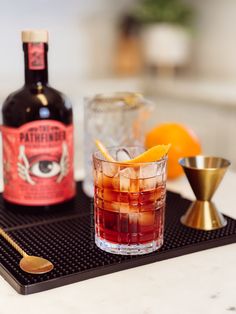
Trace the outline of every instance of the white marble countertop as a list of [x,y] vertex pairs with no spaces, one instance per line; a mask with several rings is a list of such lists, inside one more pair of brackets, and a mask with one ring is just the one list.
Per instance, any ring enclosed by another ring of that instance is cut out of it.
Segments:
[[[206,313],[211,314],[236,313],[236,244],[229,245],[183,256],[111,274],[32,295],[26,296],[19,295],[0,277],[0,314],[26,313],[43,314],[51,313],[86,314],[151,314],[155,313],[162,314],[193,314]],[[215,202],[222,211],[232,217],[236,218],[236,195],[235,191],[236,183],[236,173],[228,172],[214,198]],[[168,183],[168,187],[172,190],[180,192],[185,196],[192,197],[191,191],[184,177],[176,181]]]

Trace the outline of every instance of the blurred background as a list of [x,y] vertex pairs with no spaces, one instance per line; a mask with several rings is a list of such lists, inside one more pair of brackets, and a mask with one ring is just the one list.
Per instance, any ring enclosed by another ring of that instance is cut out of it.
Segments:
[[105,0],[37,0],[6,1],[0,0],[0,102],[2,103],[8,94],[23,85],[23,54],[20,35],[22,29],[42,28],[49,30],[49,78],[51,85],[66,93],[72,101],[74,109],[76,129],[76,170],[80,171],[83,164],[83,97],[101,92],[124,91],[140,92],[153,101],[154,107],[147,130],[162,122],[181,122],[192,128],[199,137],[204,153],[229,158],[232,162],[231,170],[236,170],[236,33],[236,0],[183,0],[121,0],[117,1]]

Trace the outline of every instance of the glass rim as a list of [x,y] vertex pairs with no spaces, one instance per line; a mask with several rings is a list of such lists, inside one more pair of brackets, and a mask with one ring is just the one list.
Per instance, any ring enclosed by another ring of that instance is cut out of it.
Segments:
[[[151,106],[153,103],[149,100],[145,98],[144,97],[141,93],[124,91],[117,91],[119,92],[98,93],[94,95],[88,95],[84,97],[84,100],[85,104],[90,105],[93,111],[96,111],[96,113],[113,112],[121,110],[121,109],[125,111],[137,110],[146,107]],[[96,109],[97,105],[96,103],[100,103],[104,105],[106,103],[113,106],[111,107],[113,108],[105,108],[104,110],[100,110]],[[135,103],[131,104],[127,104],[126,99],[126,97],[133,97],[131,96],[136,97],[136,99]],[[119,103],[121,102],[125,105],[123,106],[114,106],[114,103]],[[92,105],[94,105],[94,108],[92,108]]]
[[[231,162],[227,159],[226,158],[212,155],[192,155],[190,156],[185,156],[178,159],[178,161],[179,165],[183,167],[183,168],[197,170],[207,170],[207,171],[211,170],[226,169],[231,165]],[[191,159],[192,160],[196,159],[195,160],[201,159],[203,161],[207,159],[216,159],[220,160],[224,162],[224,164],[217,167],[199,167],[191,165],[188,165],[184,163],[186,161]]]
[[[97,160],[101,162],[106,162],[104,163],[111,164],[121,166],[132,167],[146,165],[144,166],[150,165],[154,165],[161,164],[167,161],[168,157],[168,155],[166,155],[160,159],[156,161],[148,162],[130,163],[121,162],[117,161],[111,161],[100,158],[95,155],[98,153],[102,154],[100,150],[95,150],[92,155],[93,159],[93,160]],[[122,148],[144,148],[144,147],[137,145],[135,146],[115,146],[107,147],[107,150]]]

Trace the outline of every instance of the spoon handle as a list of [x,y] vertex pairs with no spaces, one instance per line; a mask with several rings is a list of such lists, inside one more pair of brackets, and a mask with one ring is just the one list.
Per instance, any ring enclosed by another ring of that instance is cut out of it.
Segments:
[[1,227],[0,229],[0,235],[2,235],[2,236],[15,250],[23,256],[24,257],[29,255],[13,240]]

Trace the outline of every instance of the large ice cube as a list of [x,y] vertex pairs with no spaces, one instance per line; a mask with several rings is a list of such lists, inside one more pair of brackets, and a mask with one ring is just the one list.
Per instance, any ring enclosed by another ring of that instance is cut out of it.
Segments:
[[155,211],[150,211],[148,212],[143,212],[139,213],[139,221],[140,227],[145,226],[151,226],[155,224]]
[[124,192],[138,192],[139,190],[139,185],[138,172],[136,168],[131,167],[127,167],[121,170],[120,171],[120,190]]
[[117,150],[116,155],[116,160],[119,161],[126,161],[130,159],[131,159],[131,158],[128,151],[126,149],[122,148],[121,148]]
[[102,167],[103,174],[107,176],[108,177],[114,177],[118,175],[119,169],[119,165],[117,165],[114,163],[107,162],[103,162]]
[[143,191],[151,191],[155,189],[156,189],[157,185],[157,177],[153,177],[149,178],[140,180],[140,189]]
[[122,174],[124,173],[120,172],[120,191],[123,192],[128,192],[130,188],[130,178]]
[[157,179],[158,165],[157,165],[153,163],[145,166],[144,165],[140,166],[140,178],[142,178],[141,182],[140,183],[140,187],[142,191],[152,190],[156,188],[157,184]]
[[145,165],[141,165],[140,168],[140,172],[139,174],[140,178],[146,179],[147,178],[151,178],[156,176],[158,172],[158,165],[154,163],[150,163],[152,164]]

